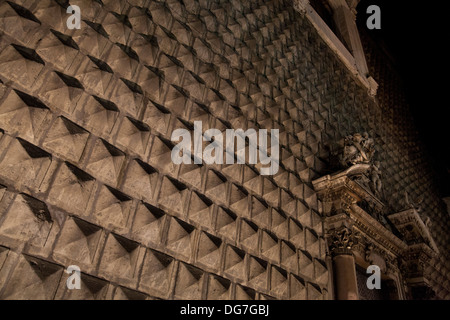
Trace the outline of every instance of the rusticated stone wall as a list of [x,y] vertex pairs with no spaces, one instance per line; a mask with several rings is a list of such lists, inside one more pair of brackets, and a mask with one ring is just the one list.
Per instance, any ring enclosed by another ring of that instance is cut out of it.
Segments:
[[[396,154],[387,149],[395,122],[386,122],[383,111],[353,79],[306,19],[293,10],[291,1],[183,0],[154,1],[140,0],[77,0],[69,3],[81,7],[82,19],[81,30],[67,30],[67,2],[60,0],[15,0],[0,2],[0,298],[79,299],[141,299],[152,298],[175,299],[327,299],[329,271],[325,262],[326,253],[319,203],[310,181],[326,173],[330,145],[348,134],[367,131],[376,138],[381,161],[396,159]],[[280,129],[281,167],[276,176],[261,176],[255,165],[174,165],[171,160],[171,133],[178,128],[193,130],[193,121],[203,121],[203,128]],[[70,265],[78,265],[82,272],[82,290],[67,290],[65,269]],[[418,174],[413,167],[403,175]]]

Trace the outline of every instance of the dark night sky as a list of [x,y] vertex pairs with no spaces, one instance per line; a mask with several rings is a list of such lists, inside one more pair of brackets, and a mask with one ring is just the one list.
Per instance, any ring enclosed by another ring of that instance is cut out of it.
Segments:
[[430,3],[406,0],[362,0],[358,8],[358,18],[370,16],[365,11],[369,5],[378,5],[381,9],[381,30],[370,30],[370,35],[385,42],[395,60],[402,79],[408,102],[415,121],[416,126],[425,144],[434,166],[437,171],[442,196],[450,196],[450,151],[450,118],[448,114],[450,88],[448,88],[449,81],[448,74],[449,49],[445,47],[448,37],[450,12],[441,7],[434,6]]

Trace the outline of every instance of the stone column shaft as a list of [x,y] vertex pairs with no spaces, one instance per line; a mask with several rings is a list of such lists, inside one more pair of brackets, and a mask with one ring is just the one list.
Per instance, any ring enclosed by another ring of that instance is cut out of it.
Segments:
[[356,274],[355,261],[352,250],[359,240],[359,234],[353,231],[351,226],[343,226],[333,230],[329,239],[330,243],[330,250],[333,257],[334,282],[335,284],[335,296],[336,300],[358,300],[359,298]]
[[356,275],[355,262],[353,255],[341,254],[334,256],[333,261],[334,269],[335,287],[336,289],[335,296],[337,300],[358,300],[358,291]]

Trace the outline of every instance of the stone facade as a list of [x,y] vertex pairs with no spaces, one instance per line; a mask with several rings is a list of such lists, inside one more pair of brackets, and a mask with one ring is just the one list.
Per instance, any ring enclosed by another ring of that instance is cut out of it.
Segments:
[[[223,0],[135,0],[69,1],[82,9],[81,29],[67,29],[67,0],[17,0],[0,2],[0,299],[334,299],[334,286],[324,203],[313,181],[334,172],[333,157],[340,141],[357,132],[368,132],[374,141],[386,196],[383,200],[391,214],[405,210],[398,202],[405,192],[426,195],[422,207],[430,219],[430,236],[441,254],[433,255],[431,288],[437,298],[449,299],[449,217],[432,187],[432,178],[403,107],[376,71],[368,57],[369,68],[380,85],[378,100],[348,69],[324,41],[305,14],[296,11],[291,0],[251,1]],[[193,121],[202,121],[204,129],[280,129],[280,169],[275,176],[261,176],[255,165],[172,164],[172,131],[181,128],[193,131]],[[80,290],[68,290],[66,268],[71,265],[80,266],[82,285]],[[406,249],[407,244],[400,238],[386,240]],[[395,260],[391,268],[401,268]]]

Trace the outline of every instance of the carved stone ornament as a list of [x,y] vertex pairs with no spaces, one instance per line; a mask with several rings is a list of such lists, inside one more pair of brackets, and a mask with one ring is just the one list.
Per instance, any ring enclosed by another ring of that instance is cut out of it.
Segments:
[[422,210],[422,209],[421,205],[424,200],[424,199],[423,195],[419,197],[416,199],[412,199],[408,192],[404,191],[404,197],[401,201],[401,203],[406,211],[408,209],[413,209],[417,211],[419,214]]
[[401,262],[400,258],[387,255],[386,258],[386,273],[391,274],[396,274],[400,275],[401,273],[401,269],[400,271],[399,266]]
[[365,186],[371,193],[381,199],[384,198],[381,176],[382,177],[381,163],[374,160],[375,148],[374,139],[370,137],[368,133],[364,132],[365,133],[357,133],[347,136],[344,140],[344,145],[339,157],[339,162],[341,167],[346,169],[346,174],[354,180]]
[[438,253],[439,251],[437,246],[429,230],[428,226],[430,222],[428,221],[423,221],[417,210],[413,209],[409,209],[404,211],[397,213],[389,215],[389,220],[395,225],[397,229],[402,235],[404,241],[410,245],[415,244],[423,243],[430,247],[434,251]]
[[309,0],[295,0],[293,1],[294,9],[302,14],[306,13],[308,5],[309,5]]
[[367,134],[357,133],[346,138],[345,145],[337,144],[331,146],[330,168],[332,172],[311,182],[322,204],[321,212],[329,251],[333,257],[341,255],[352,255],[357,263],[362,266],[371,265],[378,265],[384,274],[403,283],[402,287],[423,286],[431,285],[440,297],[450,297],[450,285],[442,281],[443,275],[448,274],[448,269],[436,266],[439,250],[428,228],[432,222],[425,210],[422,197],[413,198],[405,192],[404,199],[399,199],[405,210],[392,214],[391,209],[385,204],[381,180],[380,162],[374,161],[374,142]]
[[370,180],[365,174],[369,165],[365,164],[357,164],[345,170],[335,174],[322,177],[312,182],[315,189],[318,193],[319,198],[323,203],[323,215],[330,216],[340,212],[348,212],[353,211],[353,207],[357,205],[370,215],[383,224],[388,230],[389,227],[384,216],[387,212],[386,206],[377,196],[373,194],[370,188]]
[[341,227],[343,228],[333,230],[331,234],[330,241],[330,248],[333,255],[338,255],[342,254],[353,255],[352,251],[353,247],[357,245],[360,237],[358,233],[346,227]]
[[355,133],[355,134],[347,136],[344,141],[344,146],[343,153],[341,159],[341,164],[345,167],[349,167],[356,164],[368,164],[372,163],[373,157],[375,152],[374,145],[374,140],[369,137],[368,133]]
[[383,257],[383,253],[382,253],[372,244],[368,244],[365,251],[365,260],[371,264],[371,265],[375,265],[379,266],[381,271],[385,272],[387,268],[385,258]]

